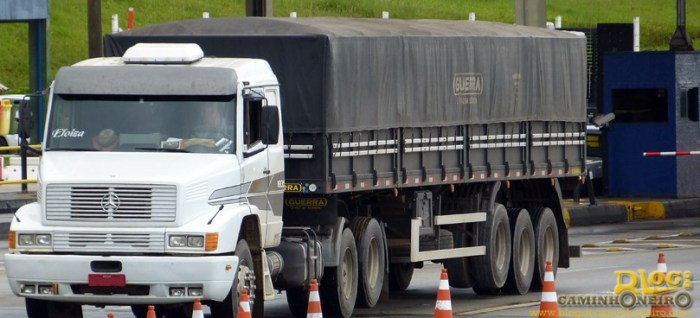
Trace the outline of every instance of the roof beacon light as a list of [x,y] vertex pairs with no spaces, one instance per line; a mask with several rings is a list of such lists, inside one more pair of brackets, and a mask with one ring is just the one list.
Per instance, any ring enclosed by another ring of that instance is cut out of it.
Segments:
[[191,43],[139,43],[126,50],[123,59],[124,63],[129,64],[188,64],[193,63],[201,59],[204,55],[202,50],[197,44]]

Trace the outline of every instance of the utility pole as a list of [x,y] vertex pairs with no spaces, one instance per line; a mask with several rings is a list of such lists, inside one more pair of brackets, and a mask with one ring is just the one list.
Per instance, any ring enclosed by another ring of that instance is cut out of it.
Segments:
[[88,52],[90,58],[101,57],[102,55],[102,35],[101,12],[101,0],[87,0],[88,10],[87,9],[88,17]]
[[546,27],[546,0],[515,0],[515,24],[522,25],[542,27]]
[[272,17],[273,15],[273,0],[246,0],[246,16],[265,17],[263,16]]

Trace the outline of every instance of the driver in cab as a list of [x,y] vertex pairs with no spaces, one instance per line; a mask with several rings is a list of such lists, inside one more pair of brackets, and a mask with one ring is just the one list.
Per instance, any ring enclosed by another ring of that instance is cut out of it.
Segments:
[[[218,152],[227,153],[231,152],[232,138],[232,127],[226,123],[224,112],[220,107],[205,107],[202,113],[202,122],[194,128],[192,138],[182,140],[180,147],[194,152],[212,152],[214,149]],[[204,151],[200,151],[201,147],[207,148]]]

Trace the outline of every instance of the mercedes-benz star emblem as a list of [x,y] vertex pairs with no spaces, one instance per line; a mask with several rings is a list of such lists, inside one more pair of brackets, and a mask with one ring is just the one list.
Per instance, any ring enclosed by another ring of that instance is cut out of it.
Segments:
[[119,198],[116,194],[110,193],[103,196],[101,201],[101,205],[102,209],[106,212],[112,212],[117,211],[120,205],[120,200]]

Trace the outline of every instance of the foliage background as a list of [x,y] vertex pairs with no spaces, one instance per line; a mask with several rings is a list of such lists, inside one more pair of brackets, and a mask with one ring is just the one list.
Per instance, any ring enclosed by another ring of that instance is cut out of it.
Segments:
[[[274,16],[286,17],[294,10],[298,17],[332,16],[353,17],[381,17],[382,11],[389,11],[393,19],[466,19],[470,12],[475,12],[477,19],[510,23],[514,22],[514,0],[286,0],[274,0]],[[670,0],[547,0],[548,21],[553,21],[555,16],[562,16],[563,27],[594,27],[599,23],[630,23],[635,15],[641,18],[641,50],[667,50],[669,40],[675,29],[676,19],[676,1]],[[103,33],[111,32],[111,16],[119,13],[120,27],[126,28],[126,18],[129,6],[135,9],[135,27],[177,20],[201,18],[202,12],[209,12],[211,17],[236,17],[245,15],[244,1],[218,0],[195,1],[189,0],[102,0],[102,15]],[[50,5],[49,42],[50,79],[59,68],[87,58],[87,0],[51,0]],[[29,91],[28,25],[24,23],[0,23],[0,82],[12,89],[7,93],[25,93]],[[687,28],[691,38],[696,40],[695,46],[700,48],[700,1],[686,1]]]

